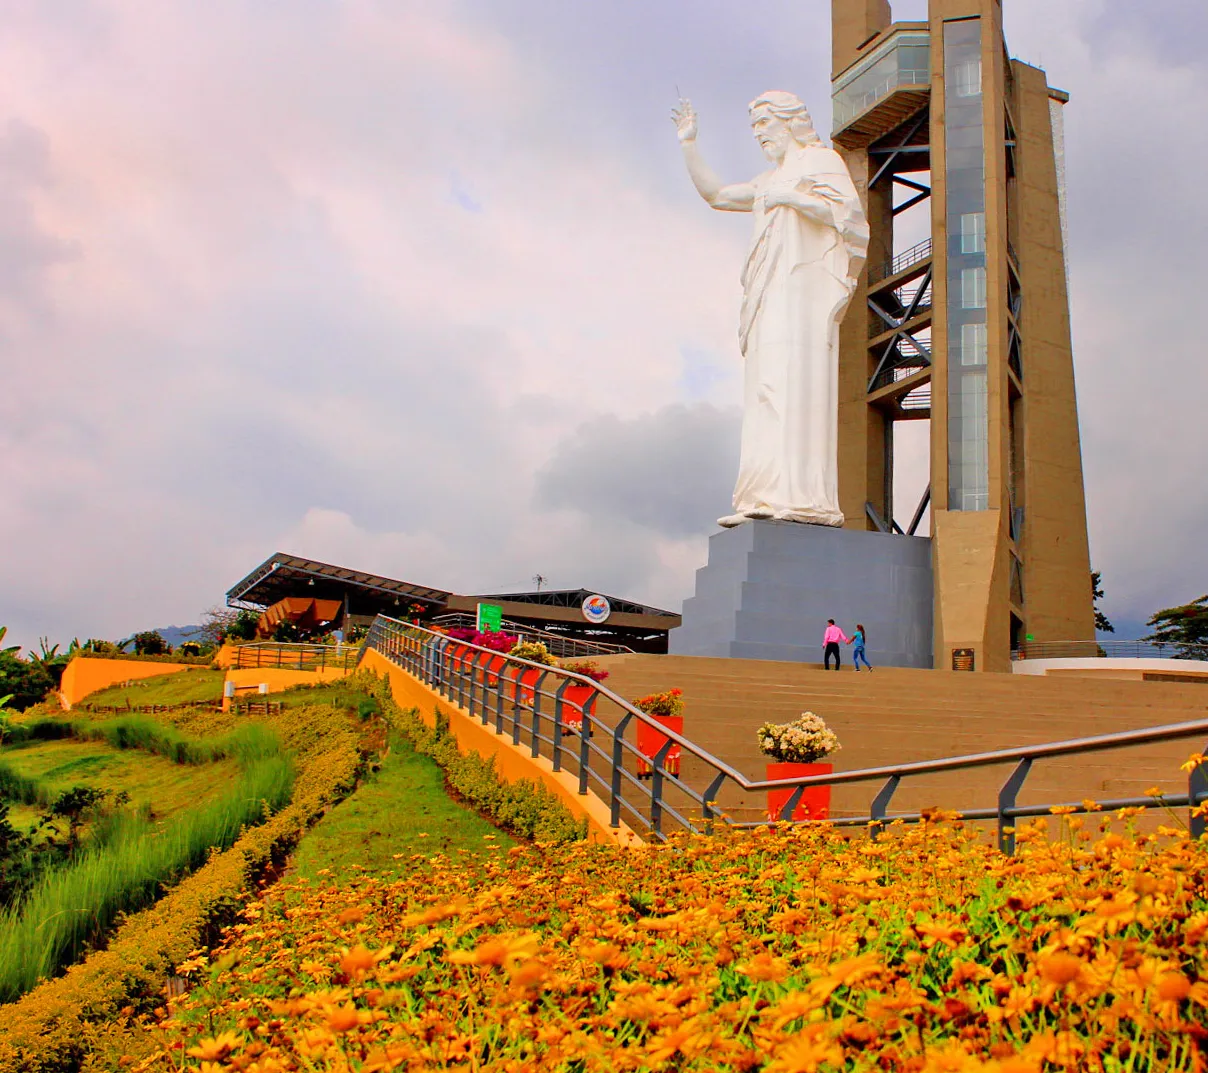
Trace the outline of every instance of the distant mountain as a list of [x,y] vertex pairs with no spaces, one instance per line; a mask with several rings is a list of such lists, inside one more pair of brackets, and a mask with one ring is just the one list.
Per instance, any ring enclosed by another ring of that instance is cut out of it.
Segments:
[[159,633],[172,648],[176,648],[185,641],[198,639],[194,635],[201,627],[197,625],[188,625],[184,626],[173,626],[156,628],[155,632]]

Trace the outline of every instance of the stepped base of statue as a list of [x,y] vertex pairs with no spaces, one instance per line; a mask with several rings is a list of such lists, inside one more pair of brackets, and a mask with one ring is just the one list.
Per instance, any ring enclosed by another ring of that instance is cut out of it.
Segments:
[[[669,650],[671,654],[820,663],[823,659],[823,634],[830,617],[850,636],[859,622],[867,628],[866,655],[873,666],[932,667],[933,594],[930,539],[772,520],[758,520],[718,532],[710,538],[708,564],[697,571],[695,595],[683,603],[683,624],[669,633]],[[842,645],[842,671],[850,674],[852,646]]]

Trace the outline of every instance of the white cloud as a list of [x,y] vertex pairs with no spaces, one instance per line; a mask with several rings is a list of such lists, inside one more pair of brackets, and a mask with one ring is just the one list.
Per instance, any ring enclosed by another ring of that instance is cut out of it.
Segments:
[[[825,118],[828,3],[769,0],[734,13],[676,1],[573,9],[544,0],[512,12],[476,1],[247,5],[76,0],[64,5],[18,4],[0,41],[0,469],[0,617],[21,643],[189,620],[271,550],[293,551],[462,591],[520,584],[534,573],[676,608],[704,555],[706,523],[694,535],[658,520],[641,495],[623,509],[626,487],[657,497],[656,465],[640,452],[605,457],[616,483],[605,517],[548,494],[551,473],[573,482],[585,428],[634,433],[682,403],[726,408],[737,401],[736,311],[747,221],[708,211],[689,189],[666,115],[678,80],[701,106],[704,144],[728,177],[749,174],[759,162],[743,128],[745,101],[773,84],[801,90]],[[1199,234],[1208,218],[1197,194],[1205,67],[1194,52],[1164,63],[1156,25],[1123,23],[1102,0],[1011,0],[1007,33],[1016,53],[1048,64],[1051,81],[1074,92],[1068,123],[1080,399],[1096,565],[1105,572],[1109,612],[1143,618],[1158,602],[1200,594],[1205,493],[1189,461],[1204,454],[1194,401],[1208,385],[1195,354]],[[728,486],[733,466],[703,475],[699,489]]]

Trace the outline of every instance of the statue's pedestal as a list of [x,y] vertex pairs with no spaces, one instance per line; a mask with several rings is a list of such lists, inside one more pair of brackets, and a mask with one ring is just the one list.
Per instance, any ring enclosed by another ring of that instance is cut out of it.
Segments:
[[[777,521],[753,521],[711,536],[707,565],[697,571],[695,595],[683,603],[683,625],[670,632],[669,650],[672,654],[821,663],[826,620],[833,617],[849,637],[858,622],[865,624],[868,636],[867,655],[873,666],[932,667],[933,594],[930,539]],[[843,644],[843,668],[849,669],[852,648]]]

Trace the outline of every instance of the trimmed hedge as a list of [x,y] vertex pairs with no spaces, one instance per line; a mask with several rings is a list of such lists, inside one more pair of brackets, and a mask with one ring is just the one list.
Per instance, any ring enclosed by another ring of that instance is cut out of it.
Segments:
[[72,658],[85,658],[190,665],[199,666],[214,666],[214,655],[197,656],[172,654],[148,654],[142,655],[134,653],[118,652],[97,652],[81,650],[77,650],[71,653]]
[[430,757],[444,769],[449,786],[504,830],[530,841],[558,843],[581,840],[587,837],[588,826],[586,818],[580,820],[545,786],[530,780],[504,782],[496,769],[495,757],[485,758],[474,752],[462,753],[454,735],[449,732],[449,719],[439,707],[434,708],[435,726],[429,727],[421,718],[417,708],[402,709],[394,701],[387,680],[358,677],[358,683],[377,698],[388,721],[409,740],[417,752]]

